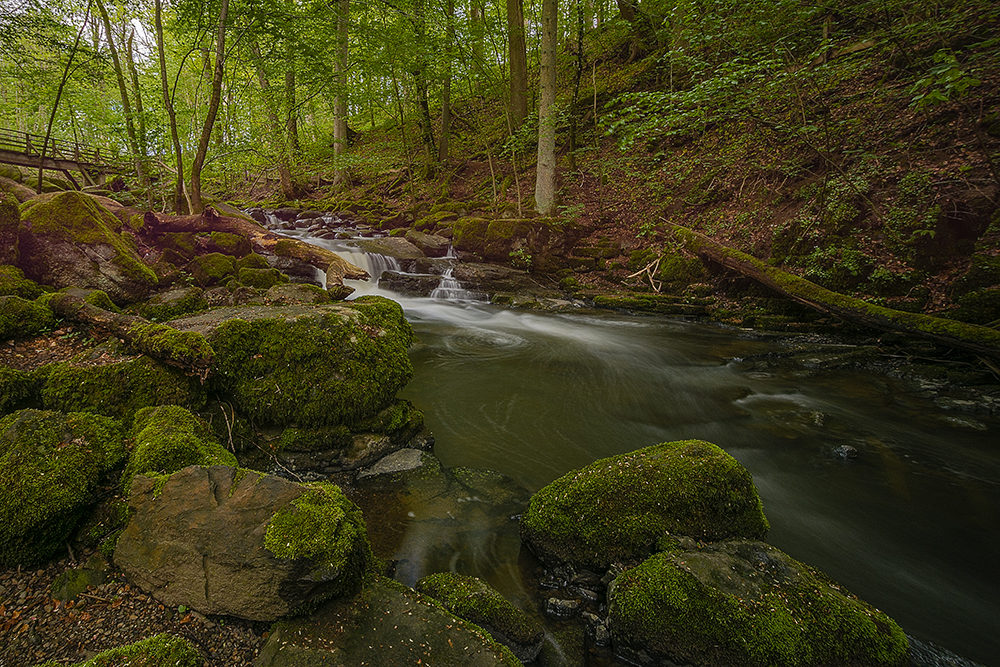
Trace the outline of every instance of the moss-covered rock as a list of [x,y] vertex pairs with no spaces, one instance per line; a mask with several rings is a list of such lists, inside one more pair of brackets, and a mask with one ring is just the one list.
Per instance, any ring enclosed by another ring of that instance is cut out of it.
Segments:
[[67,411],[83,411],[94,412],[130,421],[137,411],[145,407],[174,404],[197,410],[205,404],[205,392],[198,380],[187,376],[175,369],[171,369],[145,356],[112,363],[90,365],[108,351],[99,346],[71,363],[58,366],[50,372],[42,389],[42,398],[46,408]]
[[40,296],[44,291],[38,284],[33,281],[26,278],[21,270],[15,266],[5,265],[0,265],[0,296],[4,296],[11,295],[20,297],[24,299],[33,300]]
[[[201,667],[203,660],[196,648],[183,638],[166,633],[162,633],[135,643],[101,652],[89,660],[74,665],[71,667],[124,667],[128,666],[143,667]],[[48,663],[40,666],[48,667]],[[54,666],[59,663],[49,663]]]
[[130,433],[134,441],[133,452],[122,476],[122,486],[126,491],[130,488],[133,477],[149,473],[160,474],[170,474],[190,465],[236,465],[236,457],[217,441],[208,424],[185,408],[173,405],[142,408],[136,415]]
[[263,269],[245,268],[239,270],[237,279],[242,284],[259,289],[266,290],[276,285],[289,282],[289,277],[276,269],[272,268]]
[[270,287],[267,292],[267,298],[270,302],[278,305],[292,303],[308,303],[323,304],[332,302],[335,298],[330,292],[318,286],[301,283],[281,283]]
[[216,354],[212,388],[233,398],[239,410],[256,423],[276,425],[325,426],[343,424],[350,425],[373,416],[390,403],[412,375],[412,366],[406,351],[412,341],[412,331],[397,303],[381,297],[366,297],[341,305],[224,309],[172,322],[177,327],[204,330]]
[[122,223],[91,196],[75,191],[69,191],[35,197],[21,205],[20,261],[19,266],[31,280],[59,288],[74,286],[102,290],[118,305],[142,299],[157,282],[157,276],[140,258],[126,237],[132,238],[129,231],[122,232]]
[[36,382],[32,373],[0,365],[0,414],[4,414],[32,395],[34,386]]
[[759,538],[765,535],[769,526],[750,474],[741,464],[715,445],[697,439],[665,443],[626,454],[599,460],[580,470],[570,472],[543,488],[533,496],[520,524],[522,539],[545,564],[568,562],[582,569],[606,569],[611,563],[640,560],[653,552],[659,539],[669,532],[709,540],[737,537]]
[[236,263],[237,270],[248,269],[246,268],[257,269],[266,269],[270,267],[266,259],[260,255],[255,253],[251,253],[238,259]]
[[126,454],[121,426],[116,420],[94,414],[21,410],[0,420],[0,567],[26,566],[42,562],[63,548],[86,508],[93,501],[95,491],[103,476],[120,463]]
[[436,573],[424,577],[416,582],[415,590],[438,600],[449,611],[483,628],[497,641],[511,649],[515,656],[523,662],[532,662],[541,651],[544,639],[544,633],[541,624],[516,607],[480,578],[450,573]]
[[29,301],[16,296],[0,296],[0,340],[18,339],[31,337],[54,327],[55,319],[51,310],[42,303],[35,301]]
[[196,283],[202,287],[209,287],[225,281],[236,274],[236,262],[233,257],[219,253],[211,253],[196,257],[188,264],[187,269],[192,275]]
[[17,263],[19,257],[18,242],[20,227],[20,212],[18,200],[9,194],[0,193],[0,265],[13,265]]
[[956,320],[970,323],[988,325],[1000,320],[1000,287],[979,289],[965,294],[958,299],[959,308],[948,314]]
[[144,318],[155,321],[166,321],[185,314],[196,312],[207,308],[207,303],[204,297],[204,292],[201,288],[191,286],[171,290],[155,295],[139,307],[139,314]]
[[851,595],[820,572],[792,559],[766,543],[740,540],[697,546],[691,539],[684,547],[677,543],[616,578],[609,591],[609,622],[615,644],[620,653],[636,655],[640,652],[680,664],[695,664],[710,667],[800,667],[835,665],[901,666],[907,663],[907,640],[901,629],[887,616]]
[[251,253],[252,248],[249,240],[244,237],[237,234],[216,231],[210,233],[209,237],[208,250],[211,252],[216,252],[225,254],[240,258],[245,256]]

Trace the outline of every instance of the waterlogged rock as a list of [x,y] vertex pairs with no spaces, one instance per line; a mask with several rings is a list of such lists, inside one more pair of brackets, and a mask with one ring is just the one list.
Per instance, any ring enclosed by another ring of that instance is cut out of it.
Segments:
[[671,547],[617,577],[609,590],[609,624],[617,653],[635,663],[691,664],[708,667],[802,667],[829,665],[900,666],[906,664],[908,641],[900,628],[887,616],[851,595],[820,572],[793,559],[771,546],[758,541],[736,540],[697,546],[693,540],[675,540]]
[[121,427],[114,419],[86,413],[63,413],[28,409],[16,412],[0,420],[0,567],[8,568],[42,562],[62,549],[82,517],[86,508],[95,498],[95,492],[104,475],[121,463],[126,454]]
[[142,300],[157,283],[157,276],[139,257],[126,237],[130,232],[124,232],[120,221],[92,197],[75,190],[32,198],[21,206],[22,223],[19,238],[19,266],[30,280],[60,288],[73,286],[103,290],[117,305]]
[[364,665],[376,665],[380,667],[402,667],[406,665],[461,665],[465,667],[517,667],[522,663],[505,647],[479,628],[456,617],[433,601],[394,581],[381,578],[368,585],[353,598],[329,602],[311,616],[278,622],[254,663],[254,667],[340,667]]
[[535,660],[541,651],[544,641],[544,634],[542,625],[509,602],[501,594],[479,578],[450,573],[436,573],[422,578],[415,585],[416,590],[437,600],[449,611],[462,618],[478,625],[491,634],[494,639],[509,648],[520,661],[527,662]]
[[334,486],[328,484],[306,485],[227,466],[191,466],[164,478],[134,477],[129,502],[133,515],[116,546],[114,561],[131,580],[168,606],[185,605],[205,614],[225,614],[253,620],[270,621],[299,612],[330,597],[351,595],[358,590],[372,559],[361,512]]
[[412,377],[412,365],[406,352],[414,335],[398,303],[379,297],[362,297],[345,304],[221,308],[170,322],[175,328],[204,334],[216,352],[211,388],[232,400],[241,412],[257,424],[308,428],[358,424],[375,416],[394,401],[395,395]]
[[750,473],[738,462],[715,445],[698,439],[665,443],[626,454],[599,460],[580,470],[570,472],[542,489],[532,497],[520,524],[521,540],[547,565],[569,563],[578,569],[605,570],[613,563],[640,560],[654,551],[659,540],[670,533],[711,540],[739,537],[759,538],[765,536],[769,526]]

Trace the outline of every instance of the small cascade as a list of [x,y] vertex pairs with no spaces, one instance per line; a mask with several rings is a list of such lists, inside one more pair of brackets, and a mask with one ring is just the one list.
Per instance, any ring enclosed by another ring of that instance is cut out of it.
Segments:
[[465,289],[461,283],[453,277],[453,269],[449,268],[442,275],[441,280],[438,287],[433,290],[429,296],[433,299],[439,299],[457,301],[485,301],[486,299],[484,294]]

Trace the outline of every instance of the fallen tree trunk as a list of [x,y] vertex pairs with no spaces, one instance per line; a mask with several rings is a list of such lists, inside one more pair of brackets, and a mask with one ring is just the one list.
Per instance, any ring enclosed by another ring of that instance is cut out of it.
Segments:
[[805,279],[770,266],[758,259],[734,249],[723,246],[699,233],[675,224],[672,229],[673,237],[682,242],[687,249],[700,257],[746,276],[803,305],[850,322],[879,329],[903,333],[995,359],[1000,359],[1000,332],[989,328],[922,314],[899,311],[875,305],[825,289]]
[[93,329],[121,338],[129,347],[164,364],[180,369],[190,375],[197,376],[203,382],[207,379],[214,359],[214,352],[204,336],[195,332],[181,331],[165,325],[153,323],[141,317],[108,311],[85,301],[82,297],[66,293],[57,293],[47,302],[54,314],[62,318],[87,325]]
[[279,235],[265,229],[252,220],[236,217],[220,216],[212,207],[207,207],[202,214],[182,216],[164,215],[148,212],[144,213],[144,226],[154,234],[174,232],[209,232],[218,231],[236,234],[248,239],[252,244],[274,255],[294,258],[310,264],[326,273],[328,286],[342,284],[343,279],[368,279],[369,275],[366,271],[348,262],[330,250],[292,238]]

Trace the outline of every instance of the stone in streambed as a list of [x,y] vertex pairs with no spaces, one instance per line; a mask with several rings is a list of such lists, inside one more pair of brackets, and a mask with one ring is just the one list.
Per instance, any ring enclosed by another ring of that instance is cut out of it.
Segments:
[[270,621],[306,610],[331,597],[350,595],[357,591],[373,559],[360,511],[337,487],[325,483],[306,485],[227,466],[191,466],[167,477],[153,478],[138,476],[133,479],[129,503],[133,514],[116,547],[114,560],[130,580],[168,606],[185,605],[205,614],[225,614],[253,620]]

